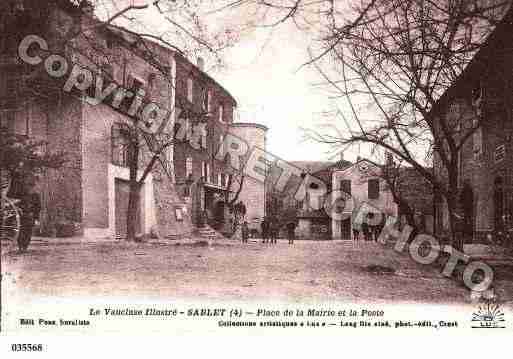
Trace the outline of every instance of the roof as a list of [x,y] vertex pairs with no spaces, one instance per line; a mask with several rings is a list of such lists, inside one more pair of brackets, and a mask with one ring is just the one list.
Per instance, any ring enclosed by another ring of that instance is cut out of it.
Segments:
[[331,187],[332,179],[332,174],[333,172],[351,167],[353,163],[348,161],[342,160],[340,160],[324,168],[319,171],[313,173],[314,176],[320,179],[326,184]]
[[314,173],[319,171],[328,167],[335,163],[332,161],[289,161],[289,163],[304,170],[305,172],[310,173]]
[[[178,48],[174,49],[159,41],[139,36],[135,33],[124,27],[112,24],[108,24],[103,29],[115,35],[124,41],[129,44],[133,44],[139,40],[143,41],[147,44],[151,44],[168,53],[174,55],[174,59],[180,59],[202,76],[206,78],[210,82],[211,82],[221,89],[230,99],[233,103],[234,106],[237,106],[237,102],[233,95],[224,87],[212,77],[186,58],[184,54],[180,52]],[[89,17],[89,20],[99,23],[104,23],[96,17],[83,11],[81,16]],[[59,0],[62,4],[68,3],[71,8],[75,11],[82,11],[80,8],[72,4],[69,4],[69,0]]]
[[244,122],[235,122],[237,123],[232,123],[231,122],[230,127],[253,127],[258,128],[264,131],[267,131],[268,129],[267,127],[261,124],[256,123]]

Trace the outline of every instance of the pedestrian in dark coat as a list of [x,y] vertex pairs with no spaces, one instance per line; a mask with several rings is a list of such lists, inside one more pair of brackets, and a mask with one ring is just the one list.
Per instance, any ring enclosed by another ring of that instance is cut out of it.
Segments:
[[359,239],[359,234],[360,232],[358,228],[354,227],[353,228],[352,230],[353,234],[353,239],[354,241],[358,241]]
[[275,217],[271,217],[269,227],[270,225],[270,230],[269,228],[270,234],[270,243],[272,244],[276,244],[279,233],[279,222],[277,218]]
[[268,241],[269,233],[269,221],[267,217],[264,217],[264,218],[261,224],[261,229],[262,233],[263,243],[265,243]]
[[363,222],[361,226],[365,241],[369,241],[370,239],[370,235],[369,224],[368,226],[367,222]]
[[287,229],[288,244],[294,244],[295,234],[296,223],[294,221],[290,221],[292,222],[287,223],[286,227]]
[[248,243],[249,234],[249,230],[247,221],[244,221],[241,228],[242,236],[242,243]]

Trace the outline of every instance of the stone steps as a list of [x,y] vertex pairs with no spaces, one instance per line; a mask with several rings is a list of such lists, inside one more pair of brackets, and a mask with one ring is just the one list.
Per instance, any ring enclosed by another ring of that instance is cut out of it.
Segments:
[[198,236],[203,239],[208,240],[209,242],[213,240],[225,240],[226,238],[220,233],[215,230],[211,227],[207,225],[204,226],[197,229]]

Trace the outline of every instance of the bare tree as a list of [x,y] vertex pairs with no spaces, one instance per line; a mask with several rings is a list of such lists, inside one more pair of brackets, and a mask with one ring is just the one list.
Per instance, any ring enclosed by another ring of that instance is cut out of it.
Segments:
[[[210,5],[205,1],[178,1],[164,0],[135,4],[131,1],[48,0],[43,2],[32,0],[10,0],[6,6],[13,11],[15,20],[11,24],[8,17],[3,17],[0,25],[13,31],[13,44],[17,45],[25,32],[34,33],[47,31],[58,32],[59,36],[52,38],[52,49],[63,49],[62,53],[72,53],[80,59],[81,63],[68,59],[72,63],[88,69],[94,74],[123,88],[130,89],[125,63],[131,56],[143,58],[169,85],[169,89],[175,94],[175,107],[183,109],[188,107],[184,104],[187,100],[175,92],[168,64],[161,61],[161,57],[155,49],[159,46],[168,48],[181,56],[195,56],[201,54],[208,62],[217,66],[222,65],[222,51],[236,42],[237,32],[221,27],[211,31],[204,16]],[[126,138],[122,144],[127,152],[126,160],[130,175],[129,188],[130,186],[127,220],[127,240],[134,240],[136,235],[136,222],[139,193],[146,178],[159,163],[166,176],[172,178],[171,167],[165,155],[166,151],[174,142],[174,128],[162,126],[156,133],[141,130],[140,113],[128,113],[112,106],[114,110],[123,114],[126,118],[123,134]],[[40,81],[44,74],[44,67],[38,67],[23,76],[24,88],[37,98],[62,101],[62,83],[56,82]],[[79,22],[63,22],[58,29],[49,29],[47,14],[58,6],[63,6],[78,14],[82,13],[83,20]],[[108,31],[115,31],[125,42],[123,59],[98,42],[97,38]],[[149,10],[166,25],[156,30],[144,17]],[[195,122],[204,121],[208,114],[203,111],[188,110],[188,117]],[[112,74],[106,69],[123,68],[123,82],[116,82]],[[78,91],[71,91],[72,96],[83,98],[85,93]],[[146,95],[137,94],[143,102],[153,102]],[[169,106],[168,112],[173,115],[176,109]],[[20,32],[23,23],[30,25]]]
[[[337,12],[333,11],[325,29],[322,48],[317,55],[313,52],[309,63],[316,67],[325,84],[331,90],[338,109],[335,120],[348,125],[344,136],[330,135],[313,130],[308,135],[314,140],[345,148],[363,144],[388,152],[423,176],[444,199],[448,207],[451,236],[455,246],[461,248],[462,244],[455,241],[455,225],[458,207],[457,195],[460,181],[458,167],[460,152],[467,141],[480,126],[480,118],[472,100],[472,93],[465,94],[447,111],[437,104],[441,96],[455,82],[497,24],[509,2],[495,2],[452,0],[437,1],[423,0],[367,0],[354,7],[355,20],[343,22]],[[431,171],[425,166],[434,161],[441,166],[439,171]]]

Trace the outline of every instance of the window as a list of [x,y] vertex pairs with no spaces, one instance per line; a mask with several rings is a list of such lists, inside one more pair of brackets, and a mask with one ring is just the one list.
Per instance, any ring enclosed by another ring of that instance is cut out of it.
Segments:
[[218,177],[219,185],[225,187],[228,185],[228,175],[224,173],[220,172],[218,175]]
[[177,221],[183,221],[183,216],[182,209],[180,208],[175,208],[175,216]]
[[8,111],[0,111],[0,129],[11,133],[14,132],[15,128],[15,112],[11,110],[6,110]]
[[29,120],[24,111],[8,110],[0,110],[0,128],[5,131],[19,135],[29,135]]
[[204,89],[202,92],[202,110],[208,113],[209,112],[211,111],[211,91],[207,89]]
[[19,78],[22,74],[16,69],[10,69],[10,71],[4,72],[0,78],[0,102],[3,108],[8,107],[10,108],[15,107],[15,102],[17,98],[18,87],[19,83]]
[[203,179],[205,182],[209,182],[210,180],[210,167],[209,163],[205,162],[202,162],[202,175]]
[[368,182],[368,198],[371,199],[378,199],[379,197],[379,179],[369,179]]
[[156,74],[154,73],[150,73],[148,76],[148,86],[151,87],[152,87],[156,80]]
[[192,78],[188,78],[187,81],[187,97],[188,101],[192,103],[193,101],[193,80]]
[[351,180],[342,180],[340,183],[340,190],[344,192],[344,193],[351,194]]
[[216,154],[217,153],[220,152],[222,149],[223,144],[224,140],[224,135],[221,134],[219,137],[219,144],[217,150]]
[[201,130],[201,144],[202,148],[207,149],[207,144],[208,130],[205,124]]
[[222,104],[221,106],[220,104],[218,113],[219,115],[219,121],[224,123],[224,108]]
[[193,161],[191,157],[187,157],[186,159],[185,166],[185,179],[192,177],[193,171]]
[[304,202],[302,201],[296,201],[296,209],[301,210],[303,207]]
[[129,130],[126,125],[117,123],[112,126],[111,133],[112,159],[112,163],[118,166],[128,167],[129,161],[128,148],[130,135]]

